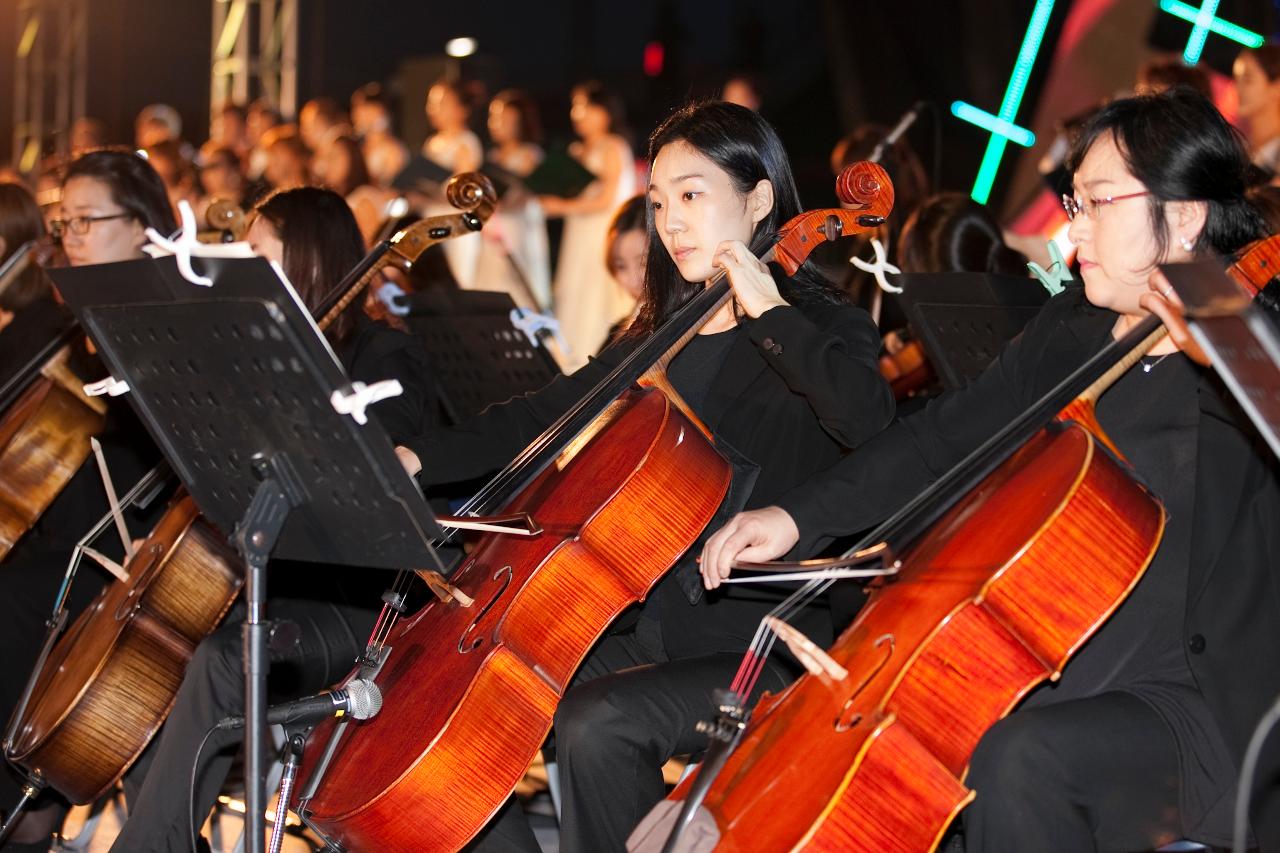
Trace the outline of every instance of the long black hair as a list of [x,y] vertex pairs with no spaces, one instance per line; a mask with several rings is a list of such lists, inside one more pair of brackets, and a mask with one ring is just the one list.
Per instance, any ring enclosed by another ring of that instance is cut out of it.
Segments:
[[1019,276],[1027,276],[1027,259],[1005,243],[999,224],[988,208],[972,200],[967,194],[950,192],[931,196],[913,211],[903,227],[898,252],[898,260],[904,273],[980,272]]
[[84,153],[71,162],[63,177],[63,187],[73,178],[84,177],[96,179],[108,187],[112,200],[144,227],[151,227],[164,236],[172,234],[177,228],[173,210],[162,179],[148,161],[129,148],[103,148]]
[[1171,201],[1201,201],[1207,203],[1206,223],[1194,242],[1194,255],[1228,255],[1267,233],[1262,217],[1245,194],[1259,176],[1248,157],[1245,141],[1206,97],[1190,88],[1179,86],[1162,93],[1116,100],[1103,107],[1084,125],[1065,164],[1071,173],[1077,171],[1091,147],[1102,136],[1110,133],[1130,173],[1148,189],[1147,204],[1159,261],[1167,255],[1170,236],[1165,217],[1166,204]]
[[[684,141],[727,173],[738,193],[747,194],[763,179],[773,184],[774,205],[765,218],[757,224],[748,248],[758,257],[772,246],[782,225],[803,211],[786,152],[773,128],[751,109],[724,102],[708,102],[687,105],[670,116],[650,137],[648,157],[651,168],[662,147]],[[685,282],[658,236],[650,206],[647,217],[648,250],[642,305],[627,335],[645,335],[655,330],[686,302],[703,289],[703,282]],[[805,266],[790,278],[775,273],[781,296],[794,306],[837,304],[846,301],[845,296],[828,281]]]
[[[45,234],[44,220],[40,209],[34,198],[26,188],[18,184],[0,183],[0,238],[4,241],[3,254],[0,258],[0,263],[6,261],[25,243],[42,238]],[[0,310],[13,312],[23,308],[50,292],[50,284],[39,264],[32,260],[24,272],[20,273],[12,285],[0,295]]]
[[[257,205],[254,212],[268,221],[283,244],[283,270],[305,305],[314,315],[341,279],[364,257],[364,247],[358,227],[349,207],[343,198],[332,190],[315,187],[299,187],[275,192]],[[335,346],[344,343],[356,329],[363,312],[363,299],[356,297],[326,331],[326,336]]]

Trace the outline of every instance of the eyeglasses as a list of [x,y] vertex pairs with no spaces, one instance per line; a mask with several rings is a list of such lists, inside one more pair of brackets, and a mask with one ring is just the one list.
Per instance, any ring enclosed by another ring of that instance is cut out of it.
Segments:
[[1100,208],[1120,201],[1149,195],[1150,191],[1142,191],[1124,195],[1101,198],[1090,198],[1083,201],[1065,194],[1060,199],[1069,221],[1074,221],[1077,215],[1083,212],[1086,219],[1097,220],[1099,215]]
[[83,216],[66,219],[55,219],[50,221],[50,230],[54,239],[60,239],[67,232],[80,236],[86,235],[89,231],[92,223],[134,217],[128,211],[115,214],[96,216]]

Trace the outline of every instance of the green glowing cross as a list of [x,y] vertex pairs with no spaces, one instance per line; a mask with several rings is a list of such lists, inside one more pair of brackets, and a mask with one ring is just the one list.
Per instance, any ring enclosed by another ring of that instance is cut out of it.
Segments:
[[1216,16],[1220,0],[1203,0],[1199,8],[1179,0],[1159,0],[1159,8],[1163,11],[1193,24],[1192,30],[1183,54],[1183,61],[1188,65],[1194,65],[1200,60],[1209,32],[1223,36],[1247,47],[1255,48],[1260,46],[1266,41],[1262,35],[1240,26],[1226,21]]
[[[1013,124],[1018,111],[1054,5],[1054,0],[1037,0],[1030,22],[1022,43],[1014,69],[995,121],[974,122],[992,133],[970,196],[977,202],[984,204],[988,201],[998,168],[1008,142],[1012,139],[1022,144],[1034,143],[1034,136]],[[965,120],[974,121],[969,116]]]

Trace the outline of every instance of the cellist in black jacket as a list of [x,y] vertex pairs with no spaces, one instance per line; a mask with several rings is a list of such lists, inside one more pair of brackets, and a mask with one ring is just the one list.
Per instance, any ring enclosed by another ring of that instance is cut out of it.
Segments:
[[[778,228],[801,211],[786,155],[775,133],[753,112],[731,104],[711,103],[682,108],[659,127],[650,140],[649,245],[643,306],[625,338],[580,370],[531,395],[494,407],[461,428],[434,431],[402,448],[407,468],[431,484],[470,478],[505,464],[589,390],[721,268],[727,269],[737,302],[709,320],[667,367],[669,381],[716,437],[717,446],[753,463],[754,481],[736,479],[748,507],[763,506],[883,428],[894,413],[891,395],[876,366],[879,337],[867,313],[846,303],[833,286],[803,268],[792,279],[778,279],[750,253],[764,254]],[[700,749],[705,740],[694,728],[711,710],[711,691],[730,676],[762,616],[779,600],[755,589],[697,597],[698,579],[690,554],[654,588],[634,623],[603,638],[585,660],[555,714],[554,733],[562,793],[561,851],[619,850],[638,820],[666,793],[660,768],[669,757]],[[478,843],[480,850],[538,850],[517,808],[507,807]],[[796,674],[781,661],[770,659],[761,686],[778,691]],[[832,635],[828,612],[813,607],[803,625],[818,640]]]
[[[1042,687],[985,734],[974,754],[967,782],[978,794],[963,816],[967,851],[1147,850],[1183,835],[1211,844],[1229,844],[1237,770],[1252,728],[1280,689],[1280,488],[1276,464],[1215,376],[1165,340],[1101,396],[1097,408],[1100,424],[1170,513],[1165,535],[1152,563],[1130,596],[1066,666],[1059,684]],[[863,530],[886,517],[1096,352],[1146,316],[1149,277],[1157,263],[1226,254],[1263,235],[1262,220],[1244,198],[1249,166],[1239,139],[1209,101],[1189,90],[1110,103],[1084,129],[1071,160],[1075,196],[1065,199],[1084,284],[1057,296],[974,384],[940,398],[763,511],[742,514],[711,538],[704,553],[703,576],[712,588],[728,575],[732,560],[769,558],[816,537]],[[1278,849],[1273,761],[1264,762],[1266,798],[1255,803],[1253,828],[1263,849]]]

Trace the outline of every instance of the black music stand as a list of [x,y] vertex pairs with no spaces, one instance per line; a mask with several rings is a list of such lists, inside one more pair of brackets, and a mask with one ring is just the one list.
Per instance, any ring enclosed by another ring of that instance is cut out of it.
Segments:
[[544,345],[533,345],[524,333],[514,326],[510,315],[517,306],[507,293],[492,291],[433,288],[412,294],[407,300],[410,308],[405,322],[430,353],[438,388],[448,417],[455,423],[482,410],[487,406],[543,387],[560,374],[560,369]]
[[388,436],[374,420],[358,424],[356,416],[335,410],[353,387],[291,287],[263,259],[191,259],[195,271],[214,280],[210,288],[184,280],[173,257],[50,271],[51,277],[99,350],[113,377],[128,384],[127,396],[204,516],[232,537],[245,560],[247,617],[244,628],[246,747],[246,849],[261,852],[265,812],[263,744],[266,707],[265,569],[268,557],[394,569],[439,564],[430,542],[444,536],[419,489],[401,467]]
[[940,273],[896,275],[892,281],[905,291],[895,296],[903,306],[910,324],[946,389],[956,389],[985,369],[1008,341],[1017,335],[1048,299],[1048,293],[1035,279],[983,273]]
[[1190,263],[1164,264],[1160,267],[1185,306],[1193,336],[1212,360],[1214,367],[1275,454],[1280,459],[1280,332],[1275,323],[1223,269],[1219,261],[1208,260]]

